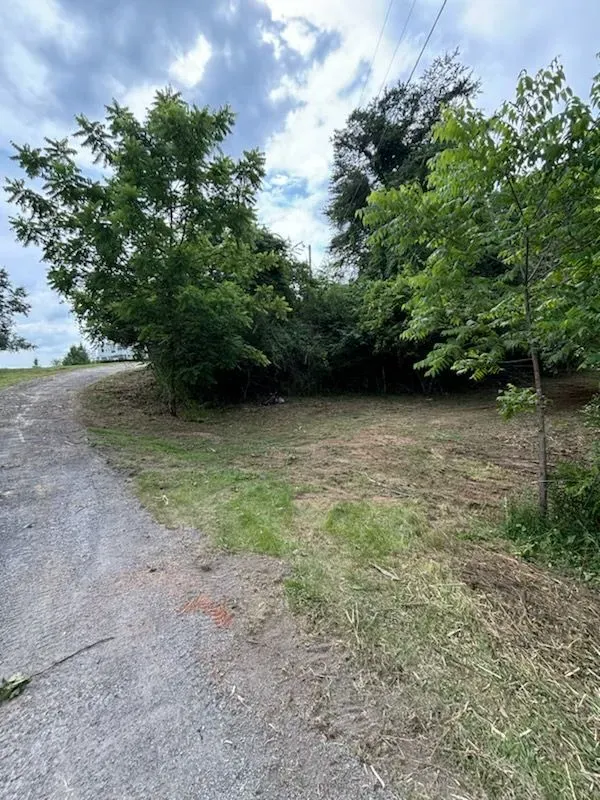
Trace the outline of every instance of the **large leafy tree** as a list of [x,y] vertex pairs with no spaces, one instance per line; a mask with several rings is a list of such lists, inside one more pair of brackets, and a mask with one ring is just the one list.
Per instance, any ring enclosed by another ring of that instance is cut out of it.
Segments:
[[[600,75],[594,80],[588,105],[566,86],[562,67],[556,63],[534,76],[521,74],[514,101],[507,102],[491,117],[470,106],[447,109],[433,136],[443,149],[434,157],[426,191],[420,183],[374,193],[363,219],[374,228],[373,241],[393,248],[404,269],[392,288],[409,320],[402,337],[422,341],[436,333],[438,340],[420,365],[433,375],[447,368],[479,378],[499,371],[510,353],[528,353],[532,364],[533,388],[507,391],[500,400],[507,415],[525,406],[537,411],[539,456],[539,502],[542,513],[546,510],[547,458],[543,364],[570,361],[582,366],[600,362],[600,234],[597,193],[600,176],[600,128],[596,114],[600,101]],[[409,258],[417,243],[431,252],[424,267],[416,268]]]
[[367,232],[357,212],[366,206],[368,196],[375,189],[395,187],[415,180],[425,187],[429,160],[443,144],[433,139],[432,131],[446,105],[466,100],[476,92],[478,85],[467,68],[461,64],[456,52],[435,59],[419,80],[411,84],[402,81],[389,88],[364,108],[357,108],[350,115],[344,128],[335,132],[333,140],[334,160],[327,214],[336,231],[330,250],[341,268],[352,268],[373,277],[388,277],[396,268],[393,256],[366,246]]
[[0,268],[0,351],[17,351],[34,347],[22,337],[15,334],[15,327],[14,316],[21,314],[28,314],[30,307],[24,287],[14,287],[10,280],[7,272],[4,268]]
[[83,149],[92,153],[100,174],[80,169],[77,151],[68,140],[46,142],[43,147],[17,146],[15,157],[26,177],[7,181],[8,193],[20,212],[11,222],[20,242],[41,247],[51,286],[71,302],[89,337],[134,347],[147,353],[175,413],[177,397],[191,391],[207,391],[221,369],[242,369],[246,363],[266,363],[268,357],[249,340],[257,316],[284,316],[288,304],[261,275],[272,273],[281,255],[272,249],[258,250],[253,205],[264,172],[263,157],[258,151],[247,151],[236,161],[220,149],[233,126],[234,116],[228,107],[215,111],[188,105],[177,92],[159,91],[143,122],[114,101],[102,122],[79,116],[75,136]]

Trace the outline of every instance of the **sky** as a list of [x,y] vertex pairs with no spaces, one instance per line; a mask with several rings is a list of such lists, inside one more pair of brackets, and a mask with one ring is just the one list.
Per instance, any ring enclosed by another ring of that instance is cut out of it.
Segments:
[[[324,217],[334,129],[342,127],[352,109],[376,96],[382,84],[408,77],[440,6],[440,0],[402,0],[222,0],[35,0],[0,3],[0,177],[17,175],[10,142],[40,145],[44,136],[63,137],[74,131],[73,116],[82,112],[92,119],[101,119],[105,104],[116,98],[142,117],[157,88],[173,85],[192,104],[218,106],[229,103],[238,115],[230,151],[259,146],[266,154],[267,175],[257,205],[259,220],[303,250],[310,242],[317,269],[323,261],[331,233]],[[449,0],[417,69],[418,75],[435,56],[459,47],[462,59],[482,81],[481,105],[491,110],[512,93],[520,69],[535,71],[560,55],[573,90],[586,97],[597,63],[600,2],[591,0]],[[13,212],[0,192],[0,266],[6,267],[13,281],[28,290],[32,312],[18,323],[18,332],[36,345],[37,350],[14,354],[0,353],[0,366],[30,366],[35,356],[45,366],[82,339],[75,318],[46,283],[46,270],[34,248],[25,249],[15,242],[7,219]],[[376,46],[387,14],[387,20],[377,51]]]

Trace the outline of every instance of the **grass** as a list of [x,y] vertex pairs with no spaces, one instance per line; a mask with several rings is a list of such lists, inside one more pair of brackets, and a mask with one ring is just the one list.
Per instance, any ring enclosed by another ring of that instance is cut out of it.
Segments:
[[98,364],[83,365],[68,367],[42,367],[20,368],[4,368],[0,369],[0,389],[25,381],[31,380],[37,378],[50,377],[58,373],[69,370],[78,369],[85,367],[98,366]]
[[202,472],[194,470],[171,471],[170,473],[147,471],[139,477],[138,488],[158,519],[173,526],[191,517],[209,519],[217,544],[230,552],[249,552],[280,556],[290,549],[284,530],[293,526],[293,493],[287,484],[238,470],[213,468]]
[[[578,799],[600,795],[600,673],[600,600],[593,590],[564,575],[521,561],[507,542],[465,539],[465,530],[487,531],[503,517],[503,498],[535,481],[534,432],[527,423],[502,423],[495,411],[493,398],[467,396],[429,401],[419,398],[337,398],[294,401],[282,406],[190,411],[185,418],[173,420],[161,412],[147,372],[111,378],[86,391],[85,414],[96,441],[106,447],[111,459],[132,474],[141,500],[168,526],[194,525],[211,535],[216,545],[230,552],[259,552],[283,558],[290,566],[285,588],[290,607],[317,633],[344,643],[365,705],[377,710],[380,723],[375,734],[350,733],[360,754],[382,761],[395,776],[402,795],[441,796],[424,788],[417,770],[405,768],[406,752],[417,750],[420,765],[459,777],[462,788],[454,796],[503,800]],[[585,387],[557,385],[549,426],[553,460],[586,451],[590,441],[574,410],[581,405]]]

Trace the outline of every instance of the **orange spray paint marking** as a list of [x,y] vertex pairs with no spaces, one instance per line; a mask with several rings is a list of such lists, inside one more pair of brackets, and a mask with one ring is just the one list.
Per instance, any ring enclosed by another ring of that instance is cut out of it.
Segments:
[[201,595],[190,600],[178,610],[183,613],[192,613],[200,611],[211,618],[215,625],[222,628],[229,628],[233,621],[233,616],[224,605],[215,602],[205,595]]

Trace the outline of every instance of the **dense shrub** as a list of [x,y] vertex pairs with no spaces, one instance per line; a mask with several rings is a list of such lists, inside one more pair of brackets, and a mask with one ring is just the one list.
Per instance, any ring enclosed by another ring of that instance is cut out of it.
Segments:
[[432,379],[426,378],[413,367],[424,355],[424,346],[401,340],[399,336],[384,335],[385,322],[396,312],[395,331],[401,329],[403,323],[401,313],[390,310],[380,324],[374,325],[367,322],[373,300],[373,292],[368,282],[341,283],[324,278],[316,279],[303,275],[298,265],[291,264],[293,275],[290,283],[297,287],[296,295],[284,297],[290,309],[284,320],[256,318],[250,339],[253,347],[265,354],[268,364],[247,363],[244,368],[220,371],[211,395],[220,399],[233,401],[259,398],[273,394],[301,394],[359,392],[375,393],[398,392],[426,392],[455,389],[467,383],[466,379],[449,372]]
[[540,513],[537,504],[531,500],[510,503],[502,530],[507,537],[518,543],[521,555],[555,566],[576,570],[582,577],[600,582],[600,449],[596,449],[592,463],[581,463],[565,462],[558,465],[550,478],[548,515],[544,518]]
[[62,366],[72,366],[92,363],[90,357],[86,349],[82,343],[78,345],[73,345],[61,361]]

